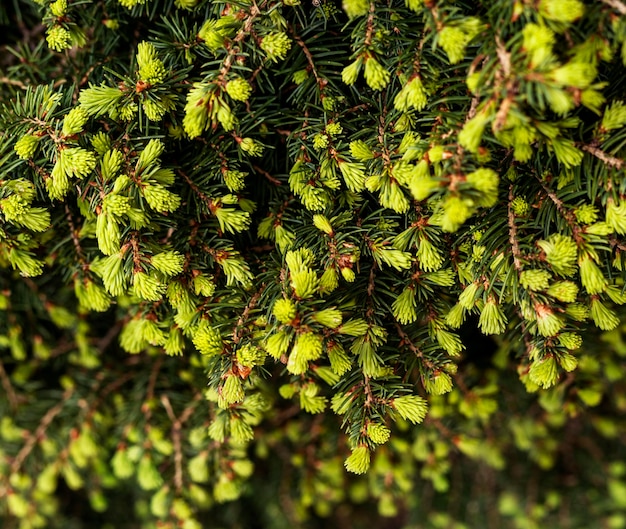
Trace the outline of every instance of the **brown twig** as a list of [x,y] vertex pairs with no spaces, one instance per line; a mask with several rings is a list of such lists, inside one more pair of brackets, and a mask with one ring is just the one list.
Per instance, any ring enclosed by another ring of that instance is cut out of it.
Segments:
[[160,399],[172,423],[172,438],[174,449],[174,462],[175,466],[174,483],[177,492],[181,491],[183,486],[182,463],[183,457],[182,453],[181,432],[181,424],[174,414],[170,401],[167,395],[163,394]]
[[626,15],[626,4],[623,3],[619,0],[601,0],[602,2],[611,7],[623,15]]
[[503,72],[506,78],[510,76],[511,68],[511,60],[510,62],[511,55],[506,49],[498,34],[495,38],[496,46],[496,52],[499,61],[502,66]]
[[515,216],[511,205],[514,198],[513,191],[513,185],[509,185],[508,206],[508,216],[509,236],[509,240],[515,268],[519,275],[522,270],[522,265],[520,257],[521,253],[517,237],[517,228],[515,224]]
[[388,135],[386,133],[385,129],[385,125],[387,110],[385,105],[382,110],[381,114],[379,118],[378,131],[378,142],[381,148],[381,156],[385,166],[391,166],[391,160],[389,151],[387,148],[385,139]]
[[274,177],[268,172],[263,169],[257,165],[253,165],[253,169],[257,172],[261,174],[266,178],[272,183],[277,186],[281,186],[282,184],[279,180]]
[[568,224],[572,232],[572,236],[579,246],[585,242],[580,234],[581,229],[575,220],[574,214],[571,210],[567,210],[562,200],[536,175],[546,194],[555,205],[557,210]]
[[9,77],[4,76],[0,78],[0,83],[5,84],[16,86],[23,90],[27,90],[27,85],[26,85],[20,81],[8,78]]
[[151,417],[152,411],[152,407],[148,404],[154,399],[154,394],[156,383],[158,376],[159,372],[163,362],[163,359],[160,355],[153,364],[150,376],[146,393],[145,403],[149,405],[144,405],[144,410],[146,425],[148,424]]
[[18,404],[18,398],[16,393],[12,385],[9,377],[6,371],[2,362],[0,360],[0,379],[3,387],[6,393],[9,404],[11,409],[16,411]]
[[233,332],[232,339],[233,343],[237,344],[240,340],[240,331],[243,329],[250,312],[256,305],[266,285],[262,284],[259,289],[252,297],[244,309],[236,324]]
[[370,382],[370,377],[364,374],[363,377],[363,385],[364,391],[366,398],[364,405],[367,408],[371,407],[375,401],[372,390]]
[[182,444],[182,437],[181,432],[183,424],[189,419],[202,395],[200,393],[196,393],[192,402],[183,412],[178,419],[174,413],[171,403],[167,394],[163,394],[160,400],[165,409],[168,416],[172,422],[172,440],[174,448],[174,462],[175,466],[174,483],[177,492],[181,492],[183,485],[183,480],[182,465],[183,461]]
[[47,429],[54,419],[63,409],[66,403],[72,396],[74,392],[74,388],[70,388],[64,392],[61,401],[49,409],[42,418],[34,434],[29,434],[26,442],[13,461],[11,465],[9,474],[15,474],[20,468],[22,464],[34,448],[37,442],[42,439]]
[[369,14],[366,23],[366,34],[364,42],[364,46],[367,47],[371,46],[374,34],[374,30],[375,28],[374,24],[376,9],[375,2],[371,0],[370,5]]
[[117,321],[114,325],[110,327],[106,334],[97,342],[97,347],[100,353],[104,352],[119,333],[124,324],[126,320]]
[[254,4],[250,7],[250,12],[245,22],[237,34],[233,39],[229,49],[227,57],[224,60],[220,69],[220,80],[223,84],[231,68],[233,62],[239,51],[237,44],[243,41],[246,36],[251,33],[253,29],[254,21],[261,13],[260,7],[264,7],[265,1],[259,7]]
[[326,80],[321,79],[318,73],[314,63],[313,57],[310,51],[304,42],[295,32],[292,32],[293,37],[297,44],[301,47],[309,65],[318,85],[322,88],[326,85]]
[[582,145],[582,150],[586,151],[602,161],[606,164],[617,169],[621,169],[626,165],[626,161],[616,157],[610,155],[606,153],[599,148],[588,145]]
[[455,434],[449,429],[438,419],[433,418],[430,414],[425,418],[425,424],[432,424],[443,436],[448,439],[452,442],[454,442]]
[[187,183],[195,194],[204,202],[209,211],[213,212],[215,208],[213,201],[205,194],[204,194],[188,175],[184,171],[179,170],[178,172],[183,178]]
[[80,264],[84,269],[87,265],[78,235],[78,231],[76,228],[71,212],[67,203],[66,202],[65,207],[66,218],[70,229],[70,233]]
[[394,322],[396,328],[399,336],[401,339],[401,343],[406,345],[424,365],[430,369],[436,369],[437,367],[434,363],[427,359],[424,354],[413,342],[410,338],[404,331],[402,327],[398,322]]
[[93,401],[89,407],[88,411],[86,415],[86,420],[91,420],[91,418],[97,411],[99,406],[105,399],[109,394],[127,382],[135,377],[136,373],[131,371],[119,376],[106,386],[102,390],[99,394],[97,399]]

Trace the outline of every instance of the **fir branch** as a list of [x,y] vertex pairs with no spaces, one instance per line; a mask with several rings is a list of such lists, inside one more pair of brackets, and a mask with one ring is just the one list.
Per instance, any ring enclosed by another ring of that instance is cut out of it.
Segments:
[[[615,185],[616,173],[626,168],[618,147],[626,120],[620,88],[624,65],[611,57],[622,47],[624,0],[594,2],[549,0],[514,8],[504,0],[443,6],[432,0],[388,3],[362,0],[324,3],[318,10],[299,2],[217,3],[198,0],[108,0],[15,2],[0,9],[8,38],[15,41],[0,80],[4,101],[0,177],[0,315],[0,385],[7,414],[0,422],[1,511],[10,526],[70,524],[61,506],[88,496],[94,511],[109,502],[107,517],[119,511],[119,492],[133,482],[137,524],[228,525],[223,519],[256,503],[237,499],[262,479],[269,513],[284,510],[290,524],[315,524],[312,511],[338,526],[377,524],[375,518],[356,516],[343,491],[355,488],[361,505],[378,507],[381,515],[429,516],[406,490],[425,489],[436,505],[464,503],[463,478],[481,471],[480,461],[507,469],[488,471],[487,491],[516,518],[533,512],[539,499],[555,495],[545,481],[533,481],[526,514],[518,505],[525,487],[510,475],[531,475],[530,466],[508,468],[556,415],[575,409],[580,426],[604,436],[606,458],[569,442],[538,456],[542,474],[557,454],[593,456],[576,470],[586,491],[585,469],[612,468],[620,444],[610,417],[621,397],[619,354],[624,244],[626,201]],[[601,526],[615,514],[616,475],[600,483],[602,501],[589,504]],[[473,330],[498,335],[495,362],[474,362]],[[404,417],[415,424],[423,420],[431,400],[426,432],[402,424],[389,444],[387,423]],[[346,445],[356,449],[345,468],[363,473],[374,456],[369,479],[356,482],[342,471]],[[546,525],[567,514],[567,501],[554,510],[547,501],[541,514]],[[602,384],[589,373],[588,359],[610,367]],[[495,528],[508,516],[492,508],[484,517]],[[611,334],[584,332],[585,318]],[[88,289],[94,311],[116,306],[101,316],[87,313]],[[555,394],[535,391],[535,383],[557,386]],[[446,523],[454,525],[462,512],[451,509]],[[59,397],[58,382],[76,389]],[[264,364],[266,352],[278,359],[275,365]],[[23,387],[35,391],[26,404]]]

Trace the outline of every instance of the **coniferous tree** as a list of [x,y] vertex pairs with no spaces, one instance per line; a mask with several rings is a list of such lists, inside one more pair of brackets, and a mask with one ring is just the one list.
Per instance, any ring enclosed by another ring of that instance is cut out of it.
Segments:
[[[371,527],[371,512],[395,519],[393,527],[492,527],[587,526],[626,527],[626,475],[623,413],[626,408],[624,325],[626,226],[626,4],[618,0],[345,0],[342,5],[332,0],[11,0],[0,7],[4,35],[0,81],[0,519],[6,527],[180,527],[191,529],[235,522],[279,528],[308,523],[315,514],[347,527]],[[246,512],[261,513],[262,521],[245,520]],[[374,509],[353,506],[372,498]]]

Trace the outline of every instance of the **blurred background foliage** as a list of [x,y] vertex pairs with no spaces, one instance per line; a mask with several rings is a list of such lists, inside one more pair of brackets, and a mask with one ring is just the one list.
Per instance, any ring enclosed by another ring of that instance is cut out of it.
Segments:
[[[460,528],[626,527],[625,409],[626,326],[588,338],[578,372],[556,388],[528,393],[513,371],[510,344],[467,332],[468,348],[460,362],[454,390],[442,396],[430,396],[430,414],[419,428],[402,421],[394,427],[391,440],[377,451],[369,473],[361,477],[344,472],[345,439],[338,429],[340,419],[331,415],[302,416],[298,405],[282,399],[271,384],[261,381],[260,386],[272,404],[255,430],[255,439],[248,446],[205,444],[209,415],[197,395],[205,372],[186,357],[165,357],[157,351],[130,357],[116,345],[114,319],[74,318],[39,293],[23,292],[23,304],[8,311],[13,337],[11,343],[2,342],[19,361],[3,359],[1,377],[4,391],[0,399],[2,480],[7,508],[31,513],[21,520],[2,514],[2,528],[27,527],[37,512],[50,528],[99,528],[170,527],[147,520],[168,510],[174,520],[184,520],[192,505],[199,527],[216,528],[426,528]],[[156,484],[115,468],[114,457],[122,449],[133,455],[127,465],[140,465],[140,454],[133,445],[151,452],[157,467]],[[224,463],[242,481],[232,500],[216,490],[219,482],[205,489]],[[186,490],[181,498],[176,496],[174,445],[179,439]],[[28,333],[28,319],[46,322],[47,337]],[[11,497],[24,494],[27,504],[11,505]],[[178,429],[174,417],[186,419]]]

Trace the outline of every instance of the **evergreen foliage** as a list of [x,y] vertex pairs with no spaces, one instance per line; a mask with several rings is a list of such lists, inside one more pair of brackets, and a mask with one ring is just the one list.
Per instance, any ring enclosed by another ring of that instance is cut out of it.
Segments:
[[12,0],[0,6],[3,40],[0,76],[0,520],[6,528],[73,527],[313,527],[317,516],[343,527],[372,527],[373,516],[392,519],[391,527],[626,527],[625,386],[626,220],[626,5],[620,0],[344,0],[342,5],[331,0]]

